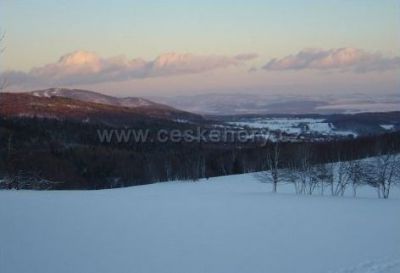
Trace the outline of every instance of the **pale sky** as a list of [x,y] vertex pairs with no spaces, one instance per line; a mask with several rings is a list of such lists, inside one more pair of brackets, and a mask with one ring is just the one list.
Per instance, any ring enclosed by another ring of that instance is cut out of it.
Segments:
[[10,90],[34,89],[57,86],[89,88],[116,95],[165,95],[216,92],[272,92],[286,88],[300,92],[326,92],[337,84],[337,93],[352,91],[357,85],[357,91],[373,92],[396,92],[400,87],[399,75],[400,61],[400,3],[394,0],[354,0],[320,1],[312,0],[274,1],[258,0],[236,1],[231,0],[213,1],[141,1],[117,0],[113,1],[87,0],[50,1],[46,0],[0,0],[0,26],[6,33],[4,44],[6,49],[1,59],[1,70],[11,83]]

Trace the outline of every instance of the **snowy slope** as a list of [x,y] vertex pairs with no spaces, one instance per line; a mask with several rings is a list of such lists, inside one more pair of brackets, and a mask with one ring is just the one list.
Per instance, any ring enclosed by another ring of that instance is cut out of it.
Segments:
[[56,88],[49,88],[51,89],[39,90],[30,92],[27,94],[31,94],[36,97],[43,97],[47,98],[54,97],[61,97],[73,99],[88,102],[98,103],[116,106],[120,106],[132,108],[143,107],[150,107],[167,108],[172,109],[172,107],[155,103],[146,99],[138,97],[132,97],[120,98],[114,97],[91,91],[85,90],[76,89]]
[[288,193],[270,194],[270,185],[258,182],[251,174],[208,179],[197,182],[170,182],[123,189],[95,191],[47,192],[15,191],[0,191],[0,273],[72,273],[129,273],[256,273],[260,272],[283,273],[391,273],[400,272],[400,202],[398,192],[389,200],[376,200],[374,192],[364,192],[364,197],[356,199],[313,196],[298,196]]

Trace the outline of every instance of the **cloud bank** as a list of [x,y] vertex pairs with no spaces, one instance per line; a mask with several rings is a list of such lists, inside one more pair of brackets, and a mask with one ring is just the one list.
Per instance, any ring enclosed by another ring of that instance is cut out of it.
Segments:
[[34,68],[27,73],[19,71],[8,71],[3,73],[1,77],[5,78],[9,84],[29,86],[48,85],[64,85],[87,84],[115,81],[122,81],[131,79],[167,76],[198,73],[224,68],[241,65],[248,61],[256,58],[257,54],[242,54],[234,56],[208,55],[202,55],[171,53],[162,54],[150,62],[140,58],[134,59],[128,59],[124,57],[102,58],[95,53],[84,51],[75,51],[61,57],[57,62]]
[[[8,85],[27,88],[50,86],[67,86],[115,82],[137,79],[164,77],[188,74],[196,74],[214,70],[239,66],[257,58],[258,54],[241,54],[232,56],[220,55],[205,55],[170,53],[162,54],[152,60],[145,60],[141,58],[131,59],[122,56],[107,58],[103,58],[93,52],[83,51],[76,51],[63,56],[56,62],[33,68],[29,72],[15,71],[6,71],[0,75],[0,80],[5,79]],[[305,49],[295,54],[273,59],[263,66],[263,70],[272,71],[277,70],[281,71],[292,70],[315,70],[364,73],[400,69],[400,57],[388,57],[378,53],[371,53],[355,48],[340,48],[336,49]]]
[[327,50],[321,49],[305,49],[294,55],[290,55],[279,59],[273,59],[264,66],[263,69],[268,70],[302,70],[306,69],[323,70],[328,70],[351,71],[359,73],[363,73],[373,71],[384,71],[400,68],[400,57],[386,57],[379,53],[369,53],[360,49],[354,48],[340,48]]

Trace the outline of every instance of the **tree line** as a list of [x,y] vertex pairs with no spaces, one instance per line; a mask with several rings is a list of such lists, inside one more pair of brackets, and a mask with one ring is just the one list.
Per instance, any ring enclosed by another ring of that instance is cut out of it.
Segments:
[[[163,181],[178,180],[196,181],[201,178],[272,170],[276,181],[283,181],[280,169],[293,169],[291,181],[295,181],[299,192],[314,192],[320,187],[310,175],[318,165],[321,172],[330,165],[324,165],[330,162],[345,162],[381,154],[393,154],[400,151],[399,133],[313,143],[279,143],[269,142],[265,145],[256,142],[242,143],[229,142],[209,143],[174,143],[170,142],[162,143],[149,141],[144,143],[101,143],[97,137],[97,129],[114,128],[101,124],[82,123],[63,120],[52,120],[29,118],[0,118],[0,181],[0,187],[13,188],[58,189],[100,189],[140,185]],[[192,125],[150,121],[137,121],[132,127],[149,129],[151,137],[160,129],[168,127],[186,129]],[[320,180],[328,181],[329,174],[318,174]],[[328,186],[329,182],[324,182],[323,187]],[[386,195],[383,189],[382,196]]]

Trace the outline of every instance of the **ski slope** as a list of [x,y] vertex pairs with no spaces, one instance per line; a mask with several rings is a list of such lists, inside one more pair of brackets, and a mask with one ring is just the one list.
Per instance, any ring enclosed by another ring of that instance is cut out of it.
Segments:
[[259,182],[250,174],[208,179],[197,182],[170,182],[130,188],[97,191],[45,192],[21,191],[0,191],[0,273],[7,273],[228,273],[400,273],[400,200],[396,191],[389,200],[378,200],[373,192],[362,192],[359,198],[319,196],[297,196],[289,193],[289,189],[278,188],[282,193],[270,194],[270,185]]

